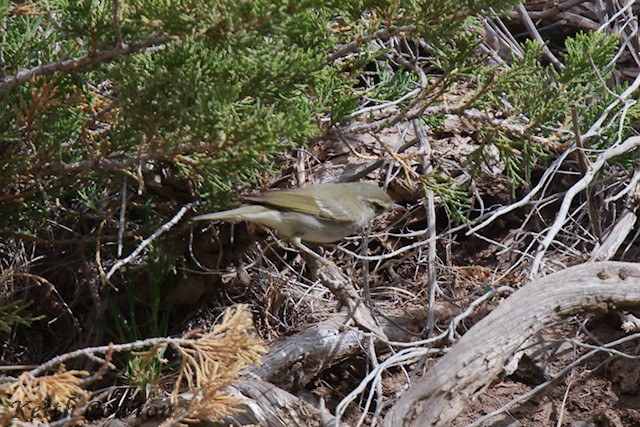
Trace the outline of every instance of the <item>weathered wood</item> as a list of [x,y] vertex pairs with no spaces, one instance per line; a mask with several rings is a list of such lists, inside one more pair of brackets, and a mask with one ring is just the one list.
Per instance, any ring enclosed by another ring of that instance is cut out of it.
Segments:
[[628,308],[640,306],[640,264],[617,262],[600,262],[572,267],[537,280],[525,286],[504,300],[497,308],[475,325],[420,379],[416,380],[386,414],[383,426],[448,426],[471,400],[481,393],[501,371],[507,359],[532,335],[560,319],[580,313]]
[[278,427],[335,427],[347,427],[347,425],[339,422],[325,409],[319,409],[307,402],[269,383],[256,378],[246,378],[234,382],[232,388],[241,393],[241,395],[249,398],[253,401],[242,406],[242,412],[229,417],[218,424],[222,426],[235,425],[239,426],[250,425],[256,425]]
[[628,196],[622,213],[614,226],[601,244],[597,245],[594,249],[589,261],[601,261],[610,260],[618,250],[634,227],[637,221],[638,200],[640,200],[640,183],[636,183]]
[[[331,318],[315,324],[303,331],[274,344],[268,353],[262,357],[261,365],[251,368],[229,387],[229,391],[241,397],[252,399],[241,407],[242,412],[228,416],[219,422],[202,422],[210,426],[245,425],[252,424],[279,427],[298,426],[302,427],[317,426],[345,427],[347,424],[339,423],[327,410],[321,409],[291,394],[286,390],[297,390],[302,388],[322,371],[351,356],[362,353],[362,348],[367,344],[368,334],[357,328],[344,326],[350,317],[343,314],[337,314]],[[380,326],[391,340],[406,341],[412,338],[412,330],[418,331],[425,320],[426,312],[417,311],[404,315],[388,316],[379,320]],[[192,397],[190,392],[181,396],[185,403]],[[154,402],[155,406],[160,406],[159,402]]]
[[[349,427],[338,420],[327,410],[323,408],[317,408],[310,403],[250,374],[235,381],[232,386],[228,387],[227,391],[237,396],[245,402],[238,407],[239,411],[215,421],[207,420],[200,420],[198,425],[210,427],[245,426],[296,427]],[[178,406],[181,413],[162,425],[172,426],[183,425],[184,418],[187,414],[184,410],[195,396],[192,392],[181,393]],[[154,408],[173,408],[168,397],[154,399],[146,403],[141,413],[145,414],[150,412]],[[156,419],[152,419],[142,425],[146,427],[159,425]],[[143,417],[134,417],[135,426],[144,422]]]
[[[364,300],[350,279],[346,277],[340,268],[332,262],[327,260],[323,263],[320,263],[316,260],[308,260],[307,262],[315,272],[320,282],[332,292],[337,297],[341,304],[347,308],[350,315],[357,325],[366,331],[370,331],[383,339],[389,339],[385,335],[384,330],[377,324],[370,307],[366,305]],[[313,266],[309,263],[313,261]]]
[[[274,344],[267,354],[263,356],[260,366],[250,368],[250,372],[264,380],[269,381],[287,390],[297,390],[302,388],[321,372],[351,356],[362,354],[362,348],[367,345],[367,334],[360,329],[344,326],[349,317],[343,315],[336,315],[329,319],[315,324],[303,331]],[[393,316],[379,317],[380,327],[391,340],[398,341],[406,341],[411,339],[412,331],[418,332],[425,320],[426,312],[421,312],[417,312]]]

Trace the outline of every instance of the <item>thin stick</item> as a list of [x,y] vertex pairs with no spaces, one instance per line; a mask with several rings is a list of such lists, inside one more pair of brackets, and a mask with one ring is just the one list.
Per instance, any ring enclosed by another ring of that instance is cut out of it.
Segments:
[[640,137],[636,136],[627,139],[623,143],[609,148],[600,154],[584,176],[567,191],[554,222],[543,240],[539,245],[530,270],[530,276],[533,277],[537,275],[543,258],[548,248],[562,228],[566,221],[573,200],[577,194],[587,188],[588,184],[594,179],[596,175],[604,166],[608,160],[615,157],[629,152],[640,146]]

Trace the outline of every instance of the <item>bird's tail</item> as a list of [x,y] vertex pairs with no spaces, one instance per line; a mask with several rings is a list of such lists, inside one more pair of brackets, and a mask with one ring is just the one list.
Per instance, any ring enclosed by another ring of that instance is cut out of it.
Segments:
[[193,217],[190,221],[209,221],[218,220],[230,222],[242,221],[257,214],[263,213],[268,209],[263,206],[257,205],[247,205],[234,209],[213,213],[205,214]]

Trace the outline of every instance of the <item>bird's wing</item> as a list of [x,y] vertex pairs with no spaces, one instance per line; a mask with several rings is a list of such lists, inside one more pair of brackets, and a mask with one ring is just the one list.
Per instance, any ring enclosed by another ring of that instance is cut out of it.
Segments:
[[342,205],[332,200],[321,202],[312,194],[295,190],[279,190],[266,192],[255,196],[250,196],[244,197],[245,200],[278,209],[303,213],[338,222],[353,222],[352,218]]

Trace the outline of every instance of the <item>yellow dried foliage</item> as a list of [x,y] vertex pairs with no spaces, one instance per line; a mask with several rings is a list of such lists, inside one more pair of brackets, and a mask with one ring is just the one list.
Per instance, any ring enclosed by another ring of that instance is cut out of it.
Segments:
[[[168,425],[177,425],[199,420],[216,420],[238,411],[244,401],[225,390],[238,376],[239,372],[250,364],[258,363],[266,348],[261,339],[255,334],[251,314],[245,305],[226,310],[221,322],[208,332],[193,331],[180,338],[162,339],[146,351],[136,351],[132,353],[139,362],[140,375],[146,370],[157,369],[156,363],[166,367],[171,362],[164,357],[166,347],[170,346],[177,352],[180,362],[177,372],[170,377],[164,376],[165,383],[171,381],[174,385],[171,398],[173,406],[181,409],[167,420]],[[0,426],[19,424],[40,425],[51,421],[55,415],[72,416],[74,408],[88,401],[89,393],[81,388],[80,381],[90,373],[83,371],[66,371],[63,366],[60,371],[51,375],[35,377],[26,372],[13,382],[0,386]],[[190,398],[180,399],[189,403],[179,405],[179,393],[189,391]]]
[[62,370],[54,374],[38,377],[33,377],[27,372],[22,373],[16,381],[0,386],[0,425],[11,425],[17,422],[28,423],[32,425],[39,425],[51,421],[52,416],[61,413],[70,416],[78,403],[87,399],[88,393],[80,387],[80,380],[90,373],[76,370],[68,371]]
[[224,390],[237,378],[239,372],[250,364],[258,363],[262,354],[266,352],[265,344],[252,332],[253,326],[251,315],[245,305],[227,310],[220,324],[207,333],[196,331],[182,337],[191,341],[191,345],[181,345],[176,347],[181,356],[181,363],[172,396],[173,403],[178,404],[178,396],[184,386],[193,393],[185,413],[176,417],[186,422],[198,420],[218,420],[224,416],[239,411],[238,407],[243,403],[241,399],[232,395]]

